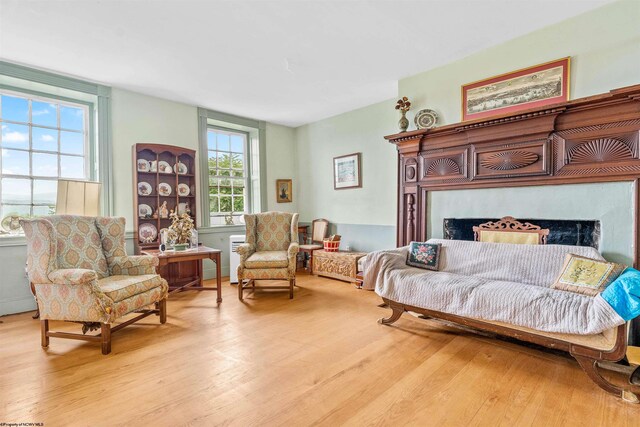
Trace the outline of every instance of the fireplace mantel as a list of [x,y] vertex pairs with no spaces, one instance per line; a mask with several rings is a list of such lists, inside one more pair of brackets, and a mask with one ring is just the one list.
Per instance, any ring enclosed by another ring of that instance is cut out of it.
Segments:
[[568,102],[496,117],[447,125],[431,129],[406,132],[384,137],[390,142],[396,144],[398,151],[398,224],[397,245],[402,246],[413,240],[425,240],[427,233],[427,195],[429,191],[477,188],[516,187],[596,182],[635,181],[635,243],[634,266],[640,258],[639,238],[640,172],[640,84],[610,91],[604,94],[573,100]]

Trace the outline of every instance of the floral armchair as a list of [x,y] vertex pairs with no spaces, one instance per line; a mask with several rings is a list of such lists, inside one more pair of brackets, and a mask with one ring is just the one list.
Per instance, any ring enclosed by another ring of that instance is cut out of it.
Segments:
[[[20,221],[27,240],[27,273],[35,292],[41,319],[42,347],[48,347],[50,337],[69,338],[101,342],[103,355],[111,352],[111,334],[125,326],[152,314],[160,315],[160,323],[166,323],[166,300],[168,292],[168,283],[156,273],[155,268],[158,264],[158,258],[150,256],[126,256],[124,235],[125,229],[125,218],[91,217],[60,215]],[[99,335],[86,335],[49,331],[49,319],[83,323],[83,334],[88,329],[102,329]],[[111,324],[117,319],[134,311],[142,314],[112,328]]]
[[[238,267],[238,297],[242,302],[244,289],[255,288],[255,280],[289,280],[289,286],[270,286],[269,289],[289,289],[289,298],[293,298],[293,291],[295,284],[296,260],[299,248],[298,241],[298,213],[270,212],[255,214],[248,214],[244,215],[246,226],[246,243],[239,246],[236,250],[240,256],[240,263]],[[246,278],[248,283],[244,284]]]

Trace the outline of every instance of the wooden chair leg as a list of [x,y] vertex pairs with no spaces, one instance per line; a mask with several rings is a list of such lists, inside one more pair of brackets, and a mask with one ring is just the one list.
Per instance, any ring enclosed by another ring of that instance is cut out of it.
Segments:
[[604,390],[621,398],[625,401],[631,403],[640,403],[637,395],[630,391],[617,386],[611,383],[601,376],[598,371],[597,360],[581,356],[571,355],[576,359],[580,366],[594,383]]
[[44,349],[45,348],[49,346],[49,336],[47,335],[49,330],[49,321],[50,320],[46,319],[45,320],[41,320],[41,345]]
[[239,277],[238,278],[238,299],[241,301],[243,301],[243,290],[244,282],[243,278]]
[[111,351],[111,328],[110,324],[106,323],[101,323],[101,338],[102,354],[105,355],[109,354]]
[[293,299],[294,293],[294,289],[295,279],[289,279],[289,298],[292,299]]
[[160,319],[159,319],[161,324],[165,324],[167,319],[166,306],[167,308],[167,302],[166,298],[158,302],[158,306]]
[[392,311],[391,315],[387,318],[382,318],[378,320],[378,323],[385,325],[389,325],[395,322],[401,317],[404,312],[404,307],[393,304],[388,305],[392,310]]

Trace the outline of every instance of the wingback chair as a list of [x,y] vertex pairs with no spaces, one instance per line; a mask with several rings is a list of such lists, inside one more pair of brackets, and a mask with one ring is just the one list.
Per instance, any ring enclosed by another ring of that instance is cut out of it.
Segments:
[[[237,270],[238,276],[238,294],[239,300],[243,300],[244,289],[255,288],[255,280],[289,280],[289,286],[270,286],[269,289],[289,289],[289,298],[293,298],[293,292],[295,284],[296,260],[299,247],[298,242],[298,213],[270,212],[256,214],[248,214],[244,215],[246,227],[246,242],[238,247],[237,251],[240,256],[240,263]],[[244,279],[249,280],[245,286]]]
[[[166,301],[168,290],[167,282],[156,273],[155,268],[158,264],[158,258],[150,256],[127,256],[124,237],[125,218],[91,217],[60,215],[20,221],[27,240],[27,270],[29,279],[34,288],[41,319],[41,338],[43,347],[48,347],[50,337],[77,339],[101,343],[103,355],[111,352],[111,333],[152,314],[157,314],[161,323],[166,323]],[[49,319],[83,323],[83,334],[49,331]],[[134,311],[141,314],[112,328],[111,324],[117,319]],[[83,335],[88,330],[98,329],[102,331],[97,335]]]

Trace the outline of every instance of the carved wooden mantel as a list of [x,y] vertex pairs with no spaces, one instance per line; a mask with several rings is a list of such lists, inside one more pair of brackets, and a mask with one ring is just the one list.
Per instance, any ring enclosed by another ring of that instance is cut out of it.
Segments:
[[384,137],[398,147],[398,224],[397,245],[402,246],[413,240],[425,240],[427,232],[427,192],[438,190],[546,185],[595,182],[635,181],[635,265],[639,264],[639,225],[640,133],[640,84],[610,91],[609,93],[583,98],[556,105],[493,118],[454,124],[427,130],[417,130]]

